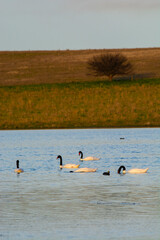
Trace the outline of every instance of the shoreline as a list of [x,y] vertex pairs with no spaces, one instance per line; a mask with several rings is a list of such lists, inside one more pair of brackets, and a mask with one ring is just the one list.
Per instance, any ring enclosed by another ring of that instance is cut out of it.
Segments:
[[131,127],[109,127],[103,128],[105,127],[93,128],[41,128],[43,129],[39,128],[27,129],[28,128],[24,129],[0,129],[0,131],[27,131],[38,130],[36,131],[43,130],[41,131],[46,130],[93,130],[108,129],[139,129],[143,128],[146,129],[153,128],[151,129],[156,128],[154,129],[159,128],[160,128],[160,126],[148,126],[150,127],[143,126],[137,127],[139,126],[135,126]]

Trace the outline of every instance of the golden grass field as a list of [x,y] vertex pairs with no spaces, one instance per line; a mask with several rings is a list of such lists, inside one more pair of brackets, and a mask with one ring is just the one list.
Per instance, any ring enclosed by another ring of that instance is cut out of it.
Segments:
[[[148,49],[95,50],[81,50],[73,51],[69,50],[63,51],[35,51],[13,52],[0,52],[0,108],[1,112],[0,119],[0,129],[32,129],[55,128],[89,128],[122,127],[160,127],[160,48],[150,48]],[[106,52],[120,52],[127,56],[134,68],[134,73],[130,76],[125,77],[118,81],[108,82],[106,78],[100,78],[90,75],[87,68],[87,62],[91,57]]]

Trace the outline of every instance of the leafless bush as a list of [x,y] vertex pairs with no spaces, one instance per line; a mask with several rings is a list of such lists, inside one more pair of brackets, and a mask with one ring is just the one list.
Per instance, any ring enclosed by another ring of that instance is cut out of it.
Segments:
[[109,80],[112,81],[113,77],[117,75],[124,75],[128,74],[132,72],[132,65],[124,55],[117,53],[119,54],[106,54],[98,56],[94,56],[93,58],[88,61],[88,68],[93,71],[96,75],[101,76],[105,76],[109,77]]

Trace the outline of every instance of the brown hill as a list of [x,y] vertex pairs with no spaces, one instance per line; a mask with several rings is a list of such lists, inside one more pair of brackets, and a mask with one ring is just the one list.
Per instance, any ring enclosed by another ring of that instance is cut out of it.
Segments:
[[54,83],[86,81],[93,81],[97,80],[97,77],[90,75],[87,68],[87,62],[92,56],[106,53],[110,52],[111,53],[119,52],[124,54],[130,61],[134,67],[134,73],[131,77],[135,79],[142,78],[155,78],[160,77],[160,48],[146,48],[142,49],[114,49],[106,50],[108,49],[94,50],[76,50],[54,51],[0,51],[0,86],[11,85],[22,85],[33,84],[50,83]]

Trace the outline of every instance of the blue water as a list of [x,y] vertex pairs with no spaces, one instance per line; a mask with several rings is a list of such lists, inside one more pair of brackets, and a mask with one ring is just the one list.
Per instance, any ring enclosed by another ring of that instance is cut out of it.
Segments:
[[[108,239],[139,240],[160,240],[160,180],[159,176],[160,162],[160,128],[145,128],[143,129],[98,129],[68,130],[42,130],[0,131],[0,239],[22,239],[40,239],[38,240],[51,239],[72,239],[99,240]],[[82,167],[89,167],[98,168],[97,172],[93,173],[70,173],[68,169],[59,170],[59,162],[56,158],[59,154],[62,156],[64,164],[71,163],[80,163]],[[139,175],[133,174],[118,175],[117,170],[120,165],[125,165],[128,170],[132,168],[145,168],[149,167],[148,173]],[[85,156],[90,156],[101,157],[101,161],[80,162],[78,153],[81,149]],[[24,169],[24,173],[17,175],[14,171],[17,159],[20,159],[20,167]],[[104,176],[102,173],[110,169],[111,176]]]

